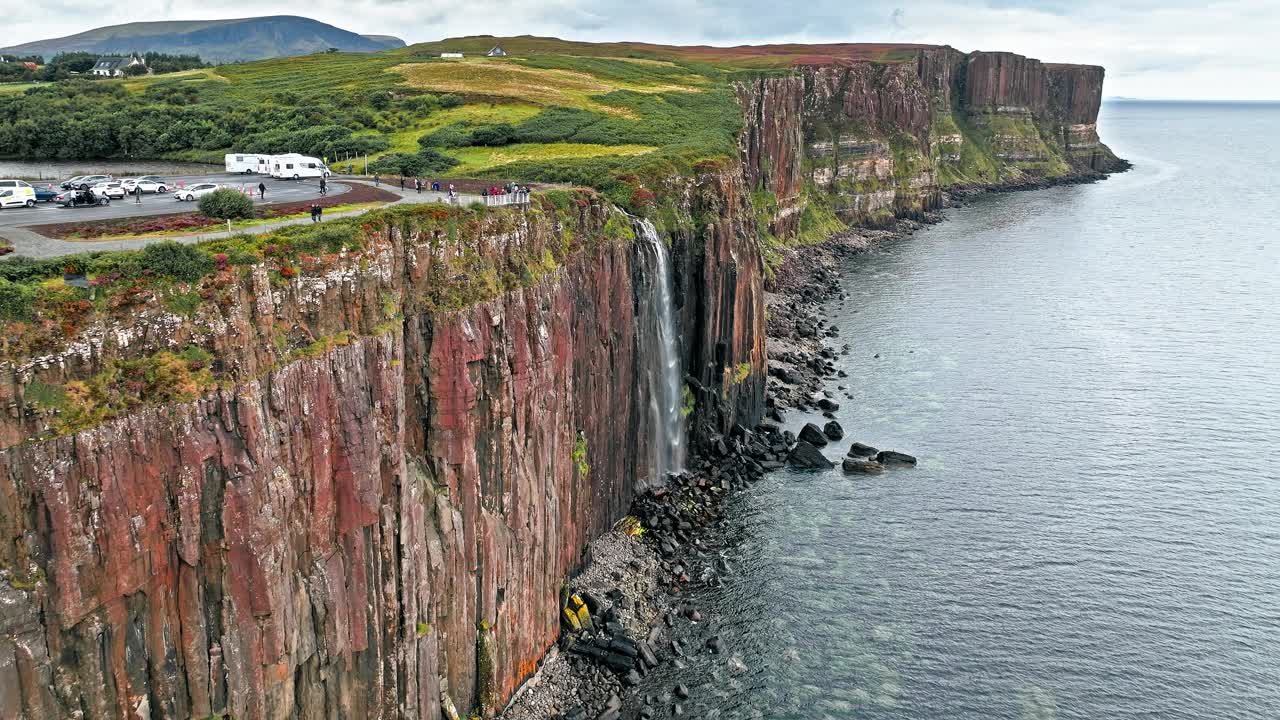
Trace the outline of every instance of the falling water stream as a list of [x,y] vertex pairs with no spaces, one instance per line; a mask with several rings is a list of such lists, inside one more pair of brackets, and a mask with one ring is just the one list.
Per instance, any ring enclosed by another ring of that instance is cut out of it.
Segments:
[[639,318],[643,332],[639,347],[648,394],[648,406],[653,435],[653,469],[657,478],[683,469],[685,454],[684,422],[681,412],[682,380],[678,335],[674,316],[672,270],[668,251],[650,221],[637,218],[632,221],[638,239],[637,248],[641,264]]

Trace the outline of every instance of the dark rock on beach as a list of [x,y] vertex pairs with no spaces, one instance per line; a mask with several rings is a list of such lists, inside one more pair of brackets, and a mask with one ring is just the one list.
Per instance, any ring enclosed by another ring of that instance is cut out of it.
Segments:
[[819,449],[809,442],[800,441],[792,451],[788,459],[793,467],[804,469],[829,469],[834,468],[834,464],[823,455]]
[[876,460],[882,464],[917,465],[917,458],[908,454],[890,450],[880,451],[876,456]]
[[846,457],[842,463],[842,469],[847,474],[879,474],[883,472],[884,467],[881,463],[870,460],[863,460]]
[[874,447],[858,442],[853,442],[847,453],[848,457],[857,458],[862,458],[873,457],[877,455],[879,451]]
[[828,438],[820,428],[815,423],[807,423],[801,430],[798,436],[799,440],[808,443],[817,447],[824,447],[828,442]]
[[839,440],[843,438],[844,434],[842,426],[836,420],[831,420],[824,425],[823,432],[826,437],[833,441]]

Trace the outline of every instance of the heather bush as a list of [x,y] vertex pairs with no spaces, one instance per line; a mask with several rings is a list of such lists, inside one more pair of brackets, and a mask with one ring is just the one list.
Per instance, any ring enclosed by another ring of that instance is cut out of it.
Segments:
[[193,282],[213,270],[214,261],[208,253],[190,246],[171,241],[147,245],[141,252],[141,265],[159,275],[185,282]]
[[199,210],[204,216],[223,220],[252,218],[254,214],[254,206],[251,198],[236,190],[228,188],[221,188],[200,198],[199,203]]

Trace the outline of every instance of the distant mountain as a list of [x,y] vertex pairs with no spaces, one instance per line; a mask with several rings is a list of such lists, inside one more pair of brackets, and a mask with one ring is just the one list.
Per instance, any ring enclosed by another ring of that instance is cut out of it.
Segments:
[[333,48],[353,52],[374,52],[406,45],[402,39],[381,35],[361,35],[308,18],[293,16],[272,16],[253,18],[200,21],[139,22],[100,28],[65,37],[31,42],[0,49],[0,53],[21,55],[38,54],[48,59],[61,52],[81,51],[102,54],[116,54],[151,51],[174,54],[197,54],[207,62],[231,62],[310,54]]

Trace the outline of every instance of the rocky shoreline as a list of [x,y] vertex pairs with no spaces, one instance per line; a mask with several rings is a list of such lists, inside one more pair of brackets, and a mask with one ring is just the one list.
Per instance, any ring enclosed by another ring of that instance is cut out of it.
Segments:
[[[748,671],[714,631],[715,622],[685,598],[694,587],[722,584],[735,570],[723,557],[725,501],[733,494],[785,465],[832,467],[816,448],[844,437],[833,415],[844,387],[833,360],[852,351],[822,314],[822,303],[842,297],[840,262],[885,242],[909,236],[921,228],[945,219],[942,212],[929,212],[915,219],[901,219],[884,228],[852,228],[817,245],[790,250],[766,292],[769,372],[765,420],[756,428],[735,427],[728,437],[718,438],[696,451],[686,470],[636,499],[627,518],[588,547],[584,572],[568,581],[561,598],[563,636],[498,717],[504,720],[626,720],[685,716],[690,687],[678,682],[657,686],[645,678],[659,667],[673,665],[677,677],[691,655],[712,654],[716,665],[729,677]],[[896,453],[882,453],[854,442],[843,470],[850,473],[879,472],[882,463],[914,464],[914,458]],[[783,429],[787,412],[817,410],[829,418],[825,428],[809,425],[795,433]],[[984,191],[961,191],[945,198],[944,207],[957,207]],[[1043,188],[1054,182],[1000,190]]]

